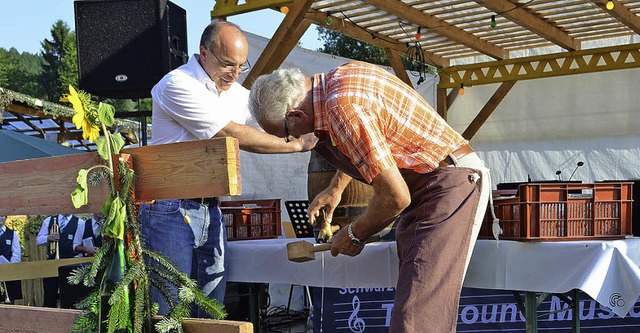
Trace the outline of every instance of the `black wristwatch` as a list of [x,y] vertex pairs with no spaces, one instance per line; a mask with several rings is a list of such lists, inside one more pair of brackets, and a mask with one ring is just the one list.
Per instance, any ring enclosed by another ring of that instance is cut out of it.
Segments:
[[352,224],[350,223],[347,228],[348,235],[351,240],[351,242],[355,245],[360,247],[364,247],[365,243],[366,242],[354,236],[352,229]]

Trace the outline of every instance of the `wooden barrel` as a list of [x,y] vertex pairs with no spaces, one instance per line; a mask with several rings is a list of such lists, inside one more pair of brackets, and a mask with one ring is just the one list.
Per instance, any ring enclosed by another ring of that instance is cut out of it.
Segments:
[[[369,200],[373,194],[373,187],[357,180],[352,180],[345,189],[340,202],[333,215],[332,224],[338,225],[342,228],[350,223],[366,209]],[[312,150],[308,167],[308,196],[310,204],[315,197],[329,185],[336,171],[334,167],[322,157]],[[313,228],[316,235],[323,222],[322,215]]]

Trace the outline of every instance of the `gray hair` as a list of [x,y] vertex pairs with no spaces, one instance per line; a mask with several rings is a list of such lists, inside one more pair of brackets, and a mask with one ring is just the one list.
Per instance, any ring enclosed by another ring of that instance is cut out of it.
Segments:
[[306,96],[307,92],[305,85],[305,76],[300,70],[296,68],[290,69],[279,69],[270,74],[260,76],[255,81],[251,87],[249,102],[249,106],[251,113],[257,122],[264,128],[264,125],[279,126],[284,122],[286,112],[290,109],[298,107],[302,102]]
[[216,19],[217,20],[212,20],[210,24],[205,28],[201,36],[200,42],[200,46],[203,46],[209,50],[213,50],[215,45],[218,44],[221,29],[226,26],[231,26],[236,28],[241,31],[238,25],[224,20]]

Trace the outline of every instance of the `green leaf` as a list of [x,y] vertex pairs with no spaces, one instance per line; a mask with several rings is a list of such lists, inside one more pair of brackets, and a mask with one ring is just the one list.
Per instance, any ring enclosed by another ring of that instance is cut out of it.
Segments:
[[99,118],[102,123],[103,124],[108,127],[112,125],[115,122],[114,117],[115,113],[115,109],[112,105],[100,102],[98,106],[98,112]]
[[124,142],[121,135],[109,135],[110,145],[111,143],[111,148],[114,154],[118,154],[121,150],[125,143]]
[[107,142],[105,138],[106,137],[101,137],[97,140],[96,145],[96,147],[97,151],[101,157],[105,160],[108,160],[110,155],[108,148]]
[[74,206],[77,209],[87,204],[88,202],[88,191],[85,189],[81,187],[83,186],[78,185],[71,194],[71,199]]
[[82,207],[88,203],[88,192],[87,187],[88,189],[87,181],[88,169],[82,169],[78,171],[77,179],[76,177],[77,186],[71,194],[71,199],[73,204],[76,209]]
[[112,196],[108,196],[110,197],[106,200],[101,209],[101,211],[105,217],[108,217],[110,214],[111,205],[114,199],[114,197]]
[[103,225],[103,234],[111,238],[124,239],[124,232],[126,216],[126,206],[124,202],[118,197],[113,199],[113,200],[109,208],[109,213]]

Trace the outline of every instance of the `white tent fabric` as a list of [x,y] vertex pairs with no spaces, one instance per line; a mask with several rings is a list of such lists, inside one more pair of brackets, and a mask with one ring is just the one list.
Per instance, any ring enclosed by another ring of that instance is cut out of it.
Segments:
[[[623,180],[640,177],[640,96],[634,86],[640,76],[640,68],[524,81],[517,83],[472,140],[472,146],[477,149],[492,171],[494,183],[520,181],[526,181],[528,174],[534,180],[556,180],[555,171],[561,171],[561,180],[567,180],[579,161],[586,163],[577,171],[573,179],[588,182],[603,180]],[[448,122],[461,133],[468,125],[497,88],[498,84],[467,88],[464,96],[457,99],[448,112]]]

